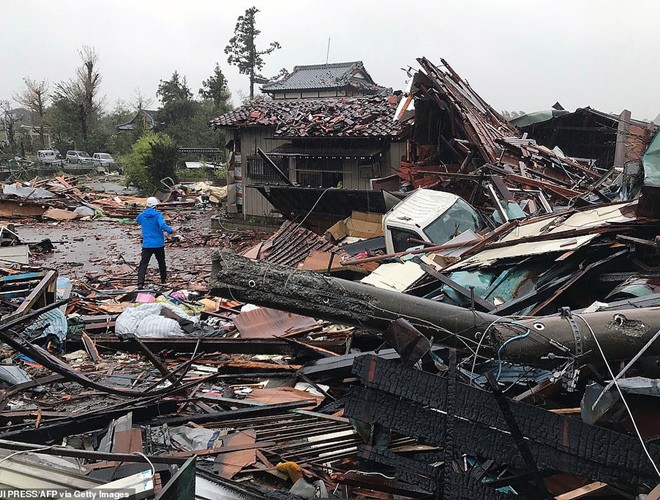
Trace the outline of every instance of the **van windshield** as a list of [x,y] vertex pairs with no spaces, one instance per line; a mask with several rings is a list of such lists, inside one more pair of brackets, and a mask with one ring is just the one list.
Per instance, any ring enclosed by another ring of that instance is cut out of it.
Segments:
[[486,227],[484,222],[480,215],[466,202],[459,198],[451,207],[437,218],[423,230],[432,243],[439,245],[443,244],[459,234],[469,230],[476,232]]

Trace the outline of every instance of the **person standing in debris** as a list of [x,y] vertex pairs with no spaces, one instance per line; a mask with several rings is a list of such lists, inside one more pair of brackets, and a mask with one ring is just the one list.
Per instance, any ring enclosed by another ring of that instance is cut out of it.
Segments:
[[165,221],[162,214],[155,208],[160,202],[154,197],[148,197],[146,203],[146,209],[137,216],[136,221],[141,225],[142,237],[142,244],[141,259],[138,270],[138,288],[143,288],[147,269],[149,263],[152,255],[155,255],[157,260],[162,284],[166,283],[167,276],[164,246],[165,241],[164,236],[164,232],[171,234],[175,231]]

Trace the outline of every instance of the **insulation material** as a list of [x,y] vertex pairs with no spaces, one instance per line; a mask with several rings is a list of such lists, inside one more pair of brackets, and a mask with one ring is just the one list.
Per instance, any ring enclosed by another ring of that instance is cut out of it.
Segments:
[[425,275],[425,273],[420,266],[413,262],[408,261],[404,263],[394,263],[382,264],[374,271],[369,275],[362,279],[361,283],[372,285],[379,288],[387,289],[397,291],[404,291],[419,279]]

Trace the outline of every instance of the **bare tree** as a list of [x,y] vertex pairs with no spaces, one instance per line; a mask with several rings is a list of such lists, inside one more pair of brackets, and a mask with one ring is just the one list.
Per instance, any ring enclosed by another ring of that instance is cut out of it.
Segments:
[[83,63],[76,71],[76,78],[56,84],[53,96],[54,105],[60,103],[74,112],[78,123],[82,139],[86,140],[91,130],[93,120],[100,107],[100,102],[97,96],[101,80],[101,76],[97,69],[98,59],[98,54],[93,47],[83,46],[79,53]]
[[46,80],[36,81],[27,77],[24,78],[25,88],[22,92],[14,96],[14,100],[29,110],[38,121],[40,146],[45,147],[44,136],[45,114],[49,98],[49,84]]
[[131,102],[132,106],[138,111],[144,110],[150,107],[153,103],[153,99],[149,98],[143,93],[139,87],[136,87],[133,94]]
[[21,120],[20,116],[16,114],[16,111],[12,109],[10,102],[7,100],[0,100],[0,125],[2,125],[2,130],[4,131],[5,139],[12,151],[16,150],[16,132],[15,128],[17,122]]

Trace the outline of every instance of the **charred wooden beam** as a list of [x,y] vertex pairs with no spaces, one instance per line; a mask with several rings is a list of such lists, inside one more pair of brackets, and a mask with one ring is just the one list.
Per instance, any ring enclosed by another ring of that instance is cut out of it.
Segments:
[[[302,347],[288,343],[284,339],[270,338],[249,339],[239,338],[223,338],[209,337],[203,338],[199,344],[196,337],[165,337],[161,338],[141,338],[142,343],[149,347],[154,352],[159,352],[164,350],[179,353],[192,353],[197,346],[197,352],[221,352],[227,354],[274,354],[295,355],[305,351]],[[98,349],[109,349],[130,352],[140,352],[137,345],[120,340],[117,336],[93,336]],[[307,344],[313,347],[319,347],[340,354],[345,352],[345,339],[340,340],[306,341]],[[67,341],[67,345],[73,349],[84,348],[81,341]]]
[[363,445],[358,448],[357,455],[361,458],[389,466],[395,468],[395,474],[397,478],[410,484],[412,484],[430,492],[437,492],[439,488],[438,482],[440,479],[442,469],[420,461],[396,454],[386,448],[382,448]]
[[[400,454],[395,454],[391,450],[363,445],[358,448],[359,457],[395,468],[395,476],[401,480],[436,494],[440,492],[440,483],[443,482],[444,490],[448,494],[443,498],[460,498],[498,500],[511,499],[510,495],[498,492],[488,484],[483,483],[469,472],[460,473],[438,466],[434,466],[417,458],[409,458]],[[437,456],[432,460],[437,462]]]
[[[619,433],[519,402],[509,401],[509,406],[536,462],[540,468],[566,471],[598,480],[634,484],[655,478],[655,472],[645,455],[638,440],[631,436]],[[444,423],[447,406],[448,380],[430,373],[406,368],[396,361],[383,360],[369,354],[355,360],[353,372],[371,389],[364,389],[349,398],[346,408],[346,415],[367,422],[374,421],[410,436],[425,439],[429,444],[444,445]],[[509,432],[507,423],[493,394],[458,382],[456,386],[455,420],[454,443],[466,452],[491,458],[497,462],[520,466],[524,465]],[[660,458],[660,445],[648,444],[649,451],[657,462]]]
[[[359,387],[353,387],[346,401],[345,415],[362,422],[381,425],[403,435],[418,439],[427,444],[443,446],[446,438],[445,427],[446,413],[378,390]],[[469,420],[456,419],[453,438],[455,448],[461,451],[521,468],[525,465],[509,435],[501,431],[484,426],[477,426]]]

